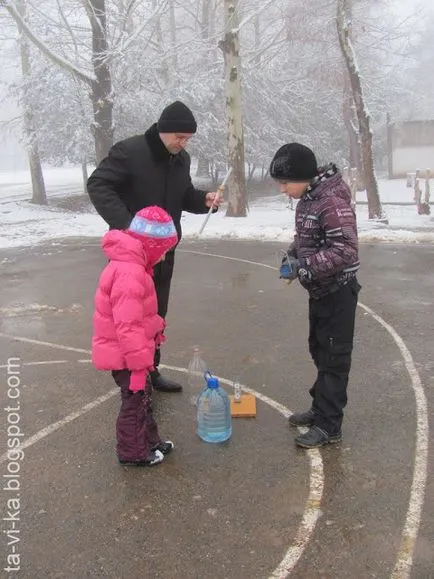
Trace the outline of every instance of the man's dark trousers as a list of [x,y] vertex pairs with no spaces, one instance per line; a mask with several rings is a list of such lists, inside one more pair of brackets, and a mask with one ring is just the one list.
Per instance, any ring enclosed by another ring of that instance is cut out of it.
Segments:
[[355,278],[346,285],[336,291],[318,299],[309,298],[309,350],[318,371],[316,380],[309,392],[313,399],[312,407],[315,412],[314,424],[331,434],[335,434],[341,431],[343,416],[343,410],[347,403],[347,388],[350,369],[354,335],[355,315],[359,291],[361,287]]
[[[171,281],[173,273],[175,255],[173,251],[166,253],[165,260],[157,264],[154,268],[154,281],[158,303],[158,313],[164,320],[167,314],[170,291]],[[154,364],[156,368],[160,365],[160,350],[158,347],[155,353]]]

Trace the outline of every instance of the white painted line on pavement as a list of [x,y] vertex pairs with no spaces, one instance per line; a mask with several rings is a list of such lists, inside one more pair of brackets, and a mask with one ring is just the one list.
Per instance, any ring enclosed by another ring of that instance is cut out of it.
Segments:
[[[427,400],[425,391],[419,374],[417,370],[412,356],[404,341],[392,326],[367,306],[359,301],[358,305],[373,317],[391,335],[398,347],[404,360],[410,379],[415,398],[417,419],[414,469],[408,508],[397,559],[391,579],[406,579],[410,577],[416,540],[418,535],[421,519],[427,480],[428,456],[429,426]],[[218,258],[261,266],[277,271],[277,267],[266,264],[233,257],[204,252],[180,249],[181,252]],[[278,577],[282,579],[288,576],[289,572]]]
[[51,342],[47,342],[29,338],[21,337],[14,336],[6,333],[0,332],[0,337],[22,342],[27,343],[38,345],[44,345],[52,348],[79,353],[89,354],[88,350],[57,344]]
[[[42,361],[26,362],[21,365],[26,366],[31,366],[48,365],[59,364],[63,364],[68,362],[68,360],[49,360],[47,361]],[[8,368],[11,367],[7,364],[2,364],[4,365],[0,365],[0,369]],[[73,359],[71,362],[75,362]]]
[[[20,448],[24,449],[29,447],[76,419],[82,416],[91,410],[95,408],[119,392],[119,389],[116,387],[104,395],[87,404],[78,410],[72,413],[42,429],[28,439],[24,440]],[[8,453],[6,452],[0,456],[0,465],[8,459]],[[48,345],[45,342],[44,345]]]
[[[310,472],[309,495],[304,510],[302,520],[298,527],[295,537],[281,562],[268,578],[271,579],[285,579],[294,568],[301,557],[311,538],[317,522],[321,515],[321,511],[320,507],[324,488],[324,475],[322,457],[318,449],[313,449],[306,452],[310,461]],[[287,419],[292,413],[288,408],[263,394],[246,386],[242,385],[242,390],[253,395],[280,413]],[[164,365],[162,363],[161,367],[180,372],[188,372],[188,369]],[[220,382],[233,388],[233,382],[216,375]]]
[[427,398],[418,372],[411,354],[403,340],[394,329],[378,315],[366,305],[359,303],[360,307],[368,313],[389,332],[397,345],[404,359],[405,365],[411,380],[415,398],[417,414],[416,439],[414,470],[408,510],[397,559],[391,579],[406,579],[410,576],[415,545],[421,520],[427,477],[429,429]]
[[198,255],[215,257],[223,259],[230,261],[240,262],[252,265],[268,268],[277,271],[276,267],[271,265],[259,262],[252,261],[240,258],[233,257],[210,253],[203,252],[194,250],[189,250],[179,249],[176,251],[183,253],[194,254]]
[[[402,339],[394,328],[367,306],[359,302],[359,306],[368,313],[389,332],[400,350],[410,377],[416,400],[417,423],[414,471],[408,510],[397,560],[391,579],[407,579],[410,575],[413,559],[413,555],[421,519],[427,476],[428,446],[428,435],[429,431],[426,395],[418,372],[410,352]],[[320,514],[320,506],[324,481],[321,454],[317,451],[308,451],[307,453],[311,461],[311,476],[309,497],[304,514],[293,545],[289,549],[284,558],[269,579],[285,579],[296,565],[308,543]],[[107,394],[82,408],[82,409],[47,427],[23,443],[23,448],[27,447],[61,427],[89,411],[114,395],[118,390],[114,389]],[[62,345],[9,335],[0,332],[0,337],[71,351],[89,354],[89,351]],[[177,250],[186,253],[214,257],[258,266],[276,270],[276,267],[266,264],[222,255],[190,250]],[[243,386],[244,391],[250,392],[268,404],[265,399],[273,401],[271,406],[288,417],[291,413],[286,407],[253,390]],[[189,370],[170,366],[160,365],[165,368],[185,372]],[[219,378],[222,382],[232,386],[232,382]],[[1,455],[0,463],[5,461],[7,455]],[[315,479],[319,472],[317,467],[320,467],[320,476]],[[81,360],[85,364],[88,360]]]
[[[284,579],[296,565],[309,542],[321,513],[320,507],[324,485],[323,465],[321,455],[317,448],[306,452],[310,462],[311,471],[309,485],[309,493],[301,522],[297,530],[295,538],[290,546],[281,562],[271,575],[269,579]],[[106,394],[100,397],[60,420],[44,428],[34,435],[24,441],[21,448],[25,449],[32,445],[98,406],[113,396],[118,392],[118,388],[114,388]],[[261,393],[242,385],[242,390],[252,394],[276,410],[287,418],[292,414],[288,408]],[[188,369],[169,365],[161,364],[161,368],[188,374]],[[69,350],[70,347],[32,340],[32,343],[38,343],[45,346]],[[221,382],[232,387],[234,382],[222,377],[218,377]],[[10,336],[13,340],[27,342],[28,339],[14,336]],[[0,456],[0,464],[7,460],[7,452]],[[92,361],[81,359],[80,363],[86,363]],[[7,337],[4,333],[0,336]]]

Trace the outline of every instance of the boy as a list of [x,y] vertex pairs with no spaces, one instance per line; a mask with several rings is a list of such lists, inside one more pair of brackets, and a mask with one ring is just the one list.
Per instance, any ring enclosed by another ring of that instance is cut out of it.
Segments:
[[290,282],[297,278],[309,294],[309,350],[317,370],[317,378],[309,392],[313,400],[310,410],[290,415],[289,422],[291,426],[308,426],[309,430],[295,438],[296,444],[304,448],[314,448],[339,442],[342,437],[343,410],[347,402],[347,389],[353,345],[355,314],[360,286],[355,275],[359,266],[356,218],[351,205],[351,193],[334,163],[319,169],[314,153],[307,147],[297,143],[291,143],[281,147],[275,154],[270,167],[270,175],[279,185],[279,190],[290,198],[298,199],[296,210],[296,231],[293,242],[285,254],[280,270],[280,277]]

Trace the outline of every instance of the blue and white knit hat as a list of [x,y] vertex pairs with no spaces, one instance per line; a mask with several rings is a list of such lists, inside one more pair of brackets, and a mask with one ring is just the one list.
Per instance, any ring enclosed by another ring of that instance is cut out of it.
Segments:
[[151,261],[157,262],[161,256],[172,248],[176,246],[178,239],[176,228],[170,215],[163,209],[157,206],[150,206],[139,211],[134,217],[127,231],[132,236],[140,240],[145,247],[147,254]]

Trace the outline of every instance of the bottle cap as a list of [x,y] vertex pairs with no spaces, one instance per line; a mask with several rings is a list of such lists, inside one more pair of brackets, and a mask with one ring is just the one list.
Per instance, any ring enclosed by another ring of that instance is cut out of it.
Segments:
[[214,388],[214,389],[219,387],[219,382],[217,378],[210,376],[207,380],[207,384],[208,388]]

